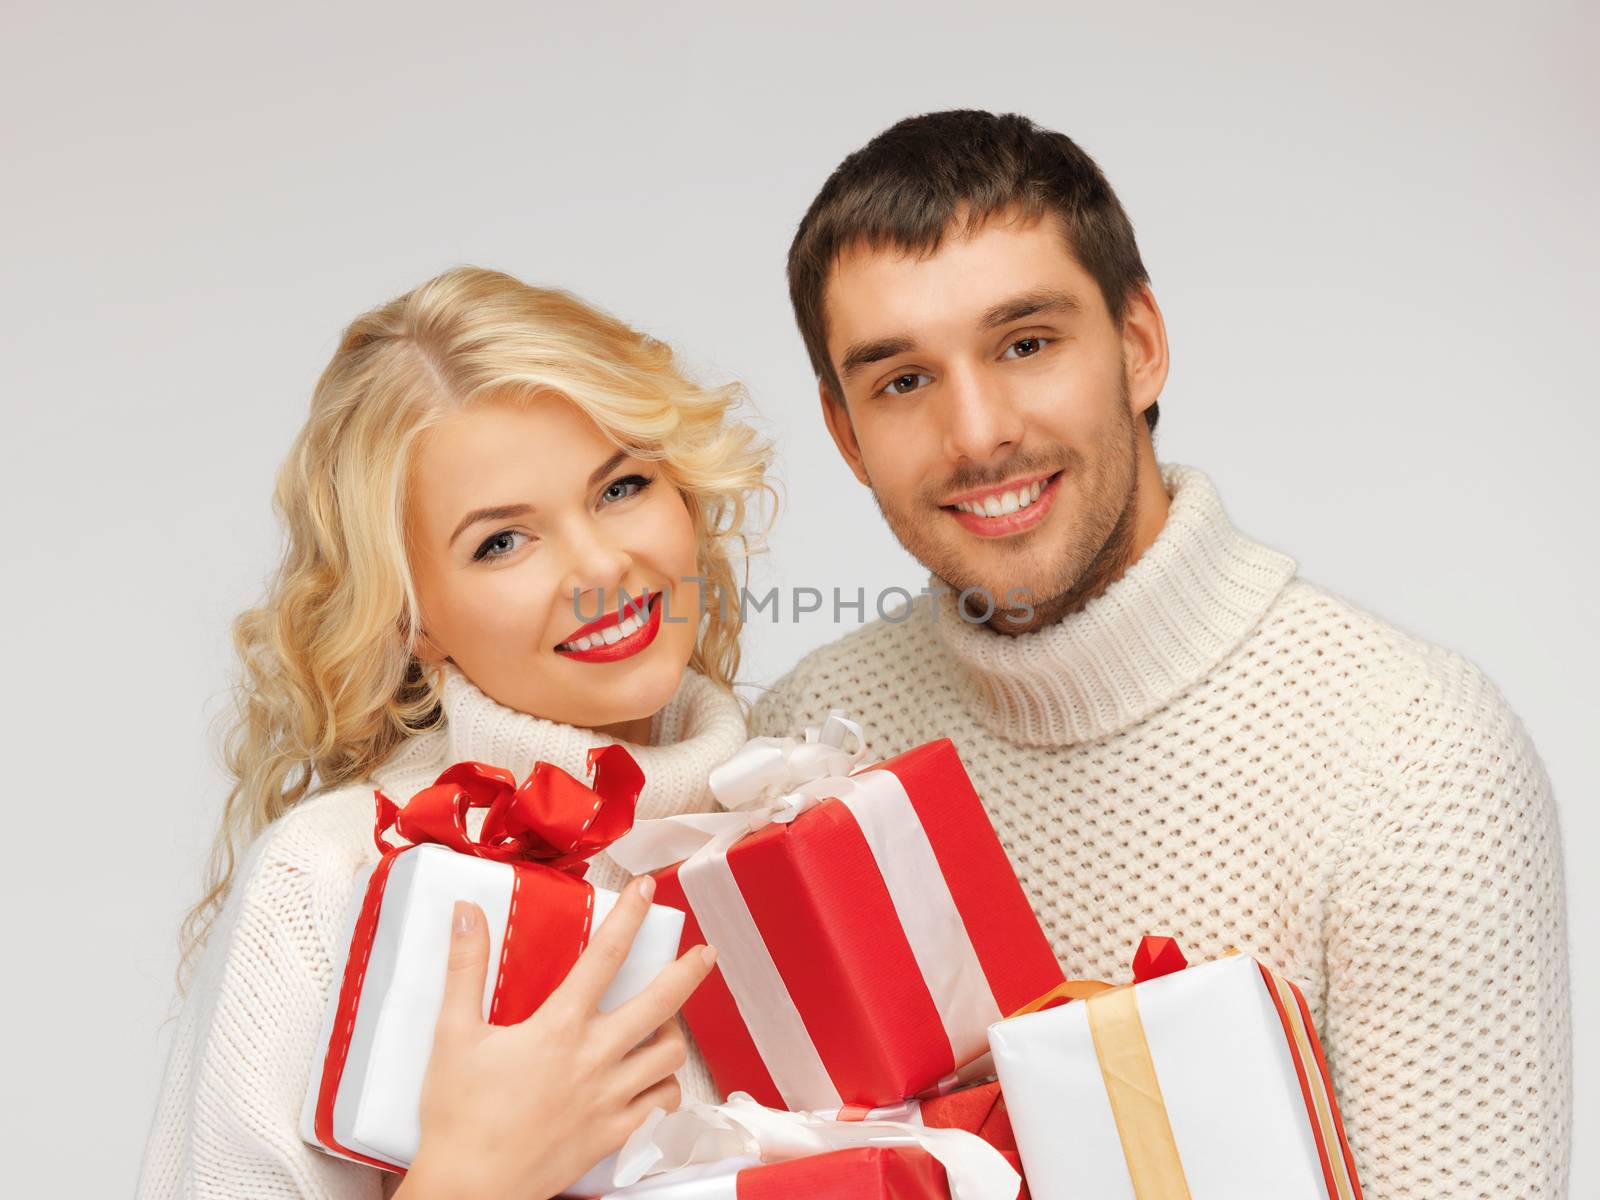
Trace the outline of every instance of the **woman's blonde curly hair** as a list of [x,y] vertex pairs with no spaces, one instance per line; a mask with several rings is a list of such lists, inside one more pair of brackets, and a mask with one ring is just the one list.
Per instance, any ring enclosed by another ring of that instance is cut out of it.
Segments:
[[738,384],[703,388],[680,371],[670,348],[560,290],[533,287],[498,271],[459,267],[354,320],[316,386],[309,415],[277,477],[274,504],[286,531],[285,551],[261,604],[236,617],[231,634],[242,665],[222,757],[234,781],[206,871],[205,894],[182,924],[179,986],[186,986],[196,953],[228,894],[239,853],[267,825],[309,795],[370,776],[403,742],[440,724],[441,670],[425,671],[414,654],[421,619],[405,546],[408,469],[419,438],[449,412],[489,399],[501,402],[559,394],[584,410],[617,445],[654,462],[683,495],[697,531],[699,573],[706,581],[705,613],[690,666],[727,688],[738,669],[742,606],[736,602],[734,561],[747,553],[746,521],[753,496],[774,497],[765,475],[771,450],[731,413],[744,395]]

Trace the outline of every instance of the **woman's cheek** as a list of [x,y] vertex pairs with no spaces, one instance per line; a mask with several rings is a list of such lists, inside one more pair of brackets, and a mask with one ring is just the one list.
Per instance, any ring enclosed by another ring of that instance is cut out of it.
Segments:
[[643,559],[650,563],[674,585],[681,584],[683,578],[697,574],[698,559],[693,522],[681,493],[669,486],[657,504],[648,510]]
[[520,562],[507,564],[492,570],[483,585],[473,589],[474,595],[470,614],[474,629],[504,645],[523,645],[531,647],[541,642],[560,598],[555,595],[556,583],[535,556],[530,555]]

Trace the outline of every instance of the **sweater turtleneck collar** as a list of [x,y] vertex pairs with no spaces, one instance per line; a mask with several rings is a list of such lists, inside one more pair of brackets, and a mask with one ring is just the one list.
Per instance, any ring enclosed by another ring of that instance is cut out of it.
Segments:
[[[550,762],[580,779],[588,779],[587,754],[592,749],[622,740],[603,733],[546,719],[500,704],[477,687],[457,666],[445,662],[441,705],[445,716],[444,726],[417,737],[386,762],[375,777],[384,790],[397,800],[429,785],[443,768],[460,761],[479,761],[508,769],[521,782],[539,761]],[[642,770],[646,781],[636,813],[639,820],[714,807],[706,780],[712,767],[729,758],[743,743],[747,734],[742,713],[734,695],[693,670],[686,670],[675,694],[652,719],[649,746],[623,742]]]
[[1293,559],[1249,540],[1231,526],[1210,478],[1196,469],[1166,464],[1161,474],[1172,501],[1165,524],[1153,544],[1103,593],[1056,624],[1022,635],[1008,636],[960,618],[954,593],[942,587],[937,593],[937,635],[967,686],[967,703],[981,724],[1007,740],[1026,745],[1066,745],[1092,740],[1122,730],[1150,715],[1206,674],[1246,637],[1295,573]]

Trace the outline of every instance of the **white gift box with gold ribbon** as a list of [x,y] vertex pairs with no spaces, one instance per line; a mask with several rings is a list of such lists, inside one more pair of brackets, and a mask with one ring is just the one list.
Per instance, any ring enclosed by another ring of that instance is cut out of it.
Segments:
[[[1315,1033],[1299,989],[1246,955],[1235,955],[1120,987],[1087,985],[1098,990],[1080,1000],[998,1022],[989,1028],[990,1044],[1032,1196],[1041,1200],[1359,1200],[1361,1193]],[[1169,941],[1165,949],[1183,963]]]

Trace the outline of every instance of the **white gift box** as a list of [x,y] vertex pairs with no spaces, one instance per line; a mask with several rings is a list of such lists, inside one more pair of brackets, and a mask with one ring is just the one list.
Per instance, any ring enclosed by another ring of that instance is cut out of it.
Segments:
[[[339,1157],[362,1157],[403,1170],[414,1157],[420,1138],[420,1094],[443,996],[454,902],[475,901],[486,915],[490,936],[490,956],[484,995],[485,1019],[494,996],[516,871],[512,865],[461,854],[439,845],[423,844],[398,853],[389,870],[332,1112],[333,1147],[317,1137],[316,1114],[347,962],[342,958],[336,969],[300,1118],[304,1140]],[[625,961],[599,1004],[602,1011],[613,1009],[640,992],[677,954],[684,916],[679,910],[652,904]],[[349,952],[371,871],[359,879],[341,944]],[[595,887],[591,928],[597,928],[617,901],[617,893]]]
[[[1032,1196],[1037,1200],[1142,1200],[1186,1196],[1196,1200],[1359,1200],[1360,1191],[1309,1017],[1297,989],[1247,956],[1235,955],[992,1025],[988,1036]],[[1177,1168],[1177,1181],[1160,1173],[1163,1165]],[[1155,1088],[1140,1067],[1153,1067]]]

